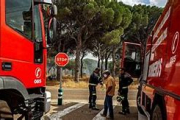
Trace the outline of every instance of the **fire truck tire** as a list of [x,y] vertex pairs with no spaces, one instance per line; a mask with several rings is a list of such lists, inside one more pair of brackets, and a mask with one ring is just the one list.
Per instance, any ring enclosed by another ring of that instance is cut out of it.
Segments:
[[145,115],[143,110],[142,109],[140,105],[141,97],[140,91],[138,91],[137,95],[136,100],[138,111],[140,114]]
[[162,110],[161,109],[159,105],[156,105],[154,108],[154,109],[151,116],[151,120],[163,120]]

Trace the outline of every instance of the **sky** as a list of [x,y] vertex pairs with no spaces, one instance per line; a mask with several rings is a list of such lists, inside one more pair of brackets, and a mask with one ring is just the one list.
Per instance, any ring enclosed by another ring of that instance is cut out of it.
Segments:
[[121,1],[124,3],[132,6],[136,4],[140,4],[153,5],[160,7],[164,7],[167,1],[168,0],[118,0]]

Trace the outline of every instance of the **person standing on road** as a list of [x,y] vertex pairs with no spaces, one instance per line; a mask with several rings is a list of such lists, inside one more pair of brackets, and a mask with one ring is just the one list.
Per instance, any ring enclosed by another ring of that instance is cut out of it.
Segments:
[[123,97],[121,104],[122,102],[122,111],[118,113],[121,114],[126,115],[127,113],[130,114],[129,106],[128,97],[128,87],[133,81],[133,79],[132,79],[130,74],[126,72],[124,68],[121,68],[120,70],[119,83],[119,87],[118,94]]
[[106,94],[104,104],[104,110],[102,115],[101,113],[101,116],[106,117],[107,115],[108,109],[109,111],[109,117],[106,118],[109,119],[113,120],[114,119],[113,106],[113,101],[112,99],[115,93],[115,86],[116,86],[114,78],[111,76],[109,71],[107,70],[103,72],[103,76],[105,81],[106,89]]
[[102,85],[101,77],[99,75],[100,69],[98,68],[97,67],[91,75],[89,81],[89,108],[93,109],[94,110],[99,110],[96,106],[96,101],[97,97],[96,92],[96,86],[100,83]]

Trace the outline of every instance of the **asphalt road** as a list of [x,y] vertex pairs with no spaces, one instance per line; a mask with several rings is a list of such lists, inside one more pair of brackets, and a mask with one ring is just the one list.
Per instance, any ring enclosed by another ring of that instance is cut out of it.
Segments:
[[[89,92],[88,88],[86,89],[81,89],[73,88],[75,89],[70,88],[69,90],[69,88],[65,88],[64,90],[63,88],[63,100],[66,101],[78,102],[78,100],[80,100],[79,103],[80,101],[83,102],[87,101],[89,96]],[[47,90],[51,92],[52,96],[53,103],[54,102],[55,102],[56,99],[57,101],[58,95],[58,88],[59,90],[58,86],[47,86]],[[137,90],[135,89],[131,90],[129,90],[129,93],[128,98],[131,104],[132,102],[134,107],[136,104],[135,99],[136,101],[136,98]],[[105,101],[104,100],[105,94],[105,90],[100,88],[98,89],[97,90],[97,102]],[[117,93],[117,89],[116,91],[116,95],[114,96],[114,100],[116,100]],[[99,104],[101,104],[100,102]]]
[[[65,88],[67,89],[63,89],[63,105],[59,106],[57,105],[58,91],[58,86],[47,86],[47,90],[51,92],[52,95],[51,110],[47,115],[51,120],[105,120],[105,118],[101,117],[100,114],[103,110],[103,105],[105,93],[105,90],[101,89],[101,88],[97,90],[97,102],[99,110],[95,111],[88,108],[88,99],[89,93],[88,88],[86,89],[79,89],[75,88],[75,89],[70,88],[72,89]],[[126,116],[118,114],[119,111],[121,111],[121,106],[116,100],[117,92],[116,94],[113,101],[114,109],[114,114],[115,120],[121,119],[119,120],[146,120],[148,119],[144,116],[140,114],[138,114],[138,111],[136,105],[136,98],[137,90],[135,89],[132,90],[129,90],[129,98],[130,108],[131,114],[126,115]]]

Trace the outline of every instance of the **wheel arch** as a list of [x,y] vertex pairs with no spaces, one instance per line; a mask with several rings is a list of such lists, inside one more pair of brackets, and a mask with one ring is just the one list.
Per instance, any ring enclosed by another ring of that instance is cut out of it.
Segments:
[[27,90],[21,82],[17,79],[13,77],[0,77],[0,90],[14,90],[20,93],[20,95],[22,95],[24,99],[24,100],[28,100],[30,98]]

